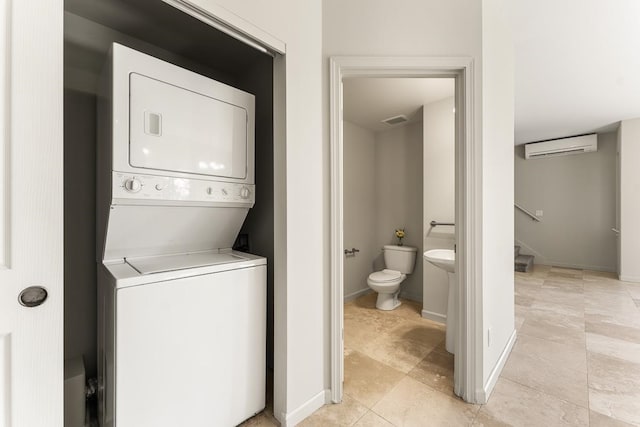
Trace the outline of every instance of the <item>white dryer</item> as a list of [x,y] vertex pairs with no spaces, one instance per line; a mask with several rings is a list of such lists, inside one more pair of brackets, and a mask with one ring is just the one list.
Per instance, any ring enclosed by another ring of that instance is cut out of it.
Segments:
[[102,76],[99,102],[98,243],[99,330],[98,335],[99,417],[102,427],[235,426],[265,407],[266,299],[266,259],[230,249],[254,200],[254,96],[115,43]]

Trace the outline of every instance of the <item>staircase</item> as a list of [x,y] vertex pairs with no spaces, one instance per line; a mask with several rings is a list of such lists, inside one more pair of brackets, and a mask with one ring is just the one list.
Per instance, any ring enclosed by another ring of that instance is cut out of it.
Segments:
[[534,256],[530,255],[520,254],[520,246],[515,245],[514,248],[515,272],[528,272],[533,267],[534,261]]

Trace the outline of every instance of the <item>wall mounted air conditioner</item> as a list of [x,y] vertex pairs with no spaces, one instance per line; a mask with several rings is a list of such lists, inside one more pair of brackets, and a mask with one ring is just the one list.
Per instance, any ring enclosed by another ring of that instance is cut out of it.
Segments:
[[525,159],[531,159],[542,158],[572,154],[584,153],[597,151],[597,134],[585,135],[545,141],[541,142],[531,143],[525,145]]

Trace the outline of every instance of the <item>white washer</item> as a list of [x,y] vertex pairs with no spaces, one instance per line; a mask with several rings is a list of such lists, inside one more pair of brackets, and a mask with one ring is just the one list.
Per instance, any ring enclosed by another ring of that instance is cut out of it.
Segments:
[[104,327],[103,341],[106,372],[102,394],[105,425],[123,427],[234,426],[265,408],[266,282],[266,259],[257,256],[236,252],[201,252],[174,256],[144,257],[103,265],[104,284],[99,297]]

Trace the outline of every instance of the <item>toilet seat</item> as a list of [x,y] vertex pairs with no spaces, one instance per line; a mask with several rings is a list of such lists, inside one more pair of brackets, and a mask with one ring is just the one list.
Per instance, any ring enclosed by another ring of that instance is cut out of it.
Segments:
[[371,273],[369,276],[369,280],[373,282],[379,283],[383,283],[394,282],[402,278],[403,274],[399,271],[387,269],[383,269],[383,270]]
[[368,286],[379,294],[376,301],[376,308],[383,310],[392,310],[398,307],[401,303],[398,298],[400,288],[400,284],[404,281],[407,276],[399,271],[388,269],[383,269],[383,270],[371,273],[368,277],[367,282]]

